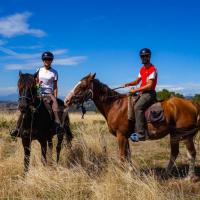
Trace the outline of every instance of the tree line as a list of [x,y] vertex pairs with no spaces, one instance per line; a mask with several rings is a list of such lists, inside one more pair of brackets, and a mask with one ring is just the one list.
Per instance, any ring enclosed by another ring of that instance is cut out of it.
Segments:
[[200,103],[200,94],[195,94],[194,96],[188,97],[187,97],[182,94],[170,91],[166,89],[164,89],[162,90],[157,92],[157,99],[160,100],[164,100],[169,98],[173,96],[181,98],[188,98],[195,101],[196,102]]

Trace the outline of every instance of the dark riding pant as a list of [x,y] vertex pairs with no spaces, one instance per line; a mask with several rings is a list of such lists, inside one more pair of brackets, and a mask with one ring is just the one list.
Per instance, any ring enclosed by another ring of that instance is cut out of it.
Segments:
[[144,134],[145,130],[145,118],[144,113],[147,108],[156,101],[156,92],[154,91],[149,91],[141,94],[140,98],[139,98],[134,106],[135,116],[135,125],[137,133]]
[[49,97],[51,99],[52,103],[52,109],[54,113],[55,118],[55,122],[61,125],[61,118],[60,120],[61,116],[59,116],[59,110],[60,112],[58,104],[56,97],[52,94],[48,94],[46,97],[45,99],[44,97],[44,101],[47,100],[48,101],[47,97],[48,98]]

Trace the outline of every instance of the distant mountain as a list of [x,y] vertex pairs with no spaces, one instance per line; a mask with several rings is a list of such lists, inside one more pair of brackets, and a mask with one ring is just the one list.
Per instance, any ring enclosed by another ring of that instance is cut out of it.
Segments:
[[[16,111],[17,109],[18,101],[17,103],[18,99],[18,95],[16,94],[12,94],[10,95],[4,96],[0,96],[0,111]],[[93,101],[89,101],[84,103],[84,108],[85,106],[86,111],[93,111],[98,112],[98,111]],[[69,112],[81,112],[81,108],[77,108],[77,107],[78,106],[74,105],[69,108]],[[65,99],[62,97],[60,97],[61,100]]]
[[11,112],[12,111],[16,111],[17,110],[17,106],[18,106],[17,102],[7,101],[0,101],[0,111],[7,111]]
[[0,95],[0,101],[11,101],[15,102],[18,101],[18,94],[14,93],[13,94],[5,95]]
[[[18,100],[18,94],[14,93],[13,94],[5,95],[0,95],[0,101],[8,101],[17,102]],[[62,100],[64,100],[65,97],[64,96],[60,96],[58,97]]]
[[194,96],[190,95],[186,95],[188,96],[183,96],[187,99],[188,99],[192,100]]

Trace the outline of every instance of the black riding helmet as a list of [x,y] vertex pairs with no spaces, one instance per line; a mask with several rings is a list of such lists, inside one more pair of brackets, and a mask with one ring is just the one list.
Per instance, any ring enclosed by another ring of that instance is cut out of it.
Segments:
[[48,51],[46,52],[44,52],[41,57],[42,60],[49,59],[53,60],[54,58],[54,57],[53,53],[52,53]]
[[151,50],[147,48],[143,48],[142,50],[141,48],[139,55],[140,53],[140,56],[148,55],[151,56]]

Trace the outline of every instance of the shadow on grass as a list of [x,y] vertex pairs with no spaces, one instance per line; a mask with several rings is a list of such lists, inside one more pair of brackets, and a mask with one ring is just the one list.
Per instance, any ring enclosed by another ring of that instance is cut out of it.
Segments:
[[[143,173],[147,175],[152,174],[153,174],[157,177],[161,179],[166,180],[170,178],[178,178],[176,179],[186,178],[188,176],[189,166],[190,165],[183,164],[185,165],[180,165],[173,168],[171,173],[170,175],[166,175],[165,171],[166,169],[162,167],[158,167],[147,169],[143,168],[142,170],[141,168],[141,173]],[[195,167],[195,174],[198,178],[198,181],[200,181],[200,165],[199,165]]]
[[88,175],[93,177],[98,176],[102,173],[105,168],[107,164],[108,160],[106,152],[102,151],[103,152],[96,152],[90,148],[89,147],[85,147],[85,148],[81,145],[74,145],[74,146],[68,154],[67,159],[65,165],[66,163],[67,168],[72,168],[76,166],[81,166],[85,171]]

